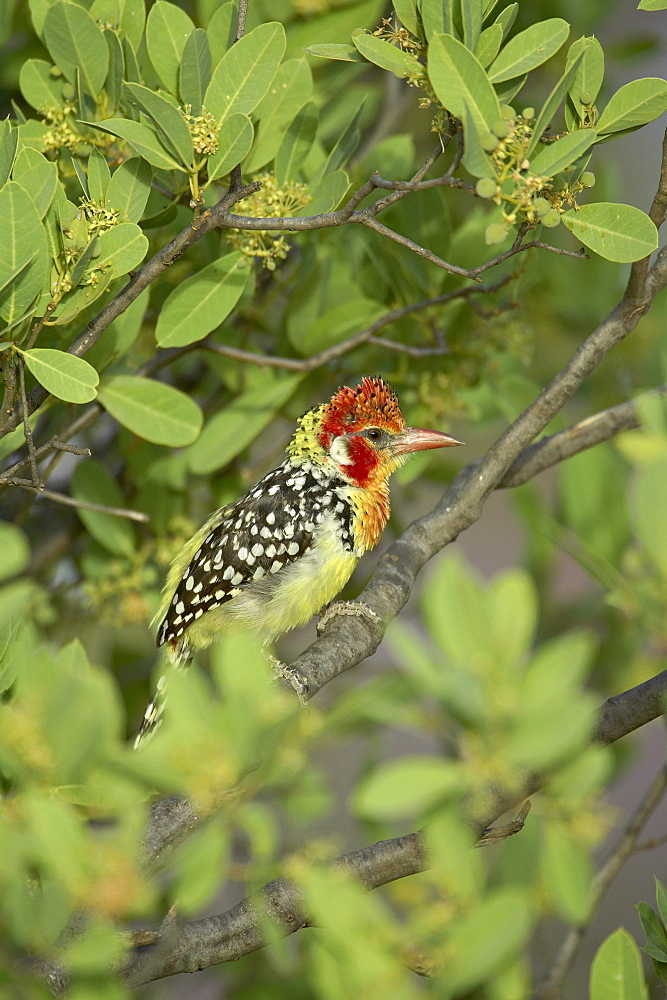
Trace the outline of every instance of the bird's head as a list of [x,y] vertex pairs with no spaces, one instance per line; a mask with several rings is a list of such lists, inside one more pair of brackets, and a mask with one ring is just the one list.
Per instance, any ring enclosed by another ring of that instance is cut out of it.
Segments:
[[[454,446],[462,443],[449,435],[438,431],[407,427],[395,391],[380,378],[364,377],[360,383],[352,388],[345,386],[339,389],[328,402],[303,417],[300,427],[312,420],[311,429],[315,432],[320,454],[338,467],[339,474],[354,486],[365,488],[386,480],[405,460],[411,453],[422,450]],[[298,429],[294,441],[300,436]]]

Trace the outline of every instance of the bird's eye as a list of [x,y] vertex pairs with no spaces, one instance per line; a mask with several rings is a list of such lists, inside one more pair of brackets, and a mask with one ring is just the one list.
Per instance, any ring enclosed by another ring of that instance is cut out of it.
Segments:
[[383,432],[378,428],[370,428],[365,431],[365,436],[370,440],[374,441],[378,441],[383,437]]

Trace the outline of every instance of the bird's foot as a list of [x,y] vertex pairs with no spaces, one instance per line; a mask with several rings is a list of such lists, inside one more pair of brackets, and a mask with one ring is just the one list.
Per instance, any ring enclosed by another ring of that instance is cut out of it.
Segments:
[[316,627],[318,635],[322,634],[326,626],[337,616],[349,616],[360,617],[368,619],[377,626],[381,626],[381,619],[372,609],[362,602],[358,601],[338,601],[327,606],[320,615]]
[[307,704],[309,689],[308,682],[306,678],[300,671],[296,670],[273,655],[269,655],[269,659],[272,665],[274,678],[280,680],[285,681],[295,692],[303,705]]

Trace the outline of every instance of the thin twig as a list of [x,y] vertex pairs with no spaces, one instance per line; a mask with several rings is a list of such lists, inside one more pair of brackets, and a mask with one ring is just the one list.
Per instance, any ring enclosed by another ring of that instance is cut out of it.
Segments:
[[636,845],[633,851],[635,854],[655,849],[664,846],[667,842],[667,834],[661,837],[649,839],[641,843]]
[[[238,5],[236,29],[234,39],[232,44],[236,44],[243,36],[245,32],[248,0],[239,0]],[[230,175],[228,193],[235,193],[242,190],[243,186],[241,168],[241,164],[237,163],[230,171]]]
[[[439,344],[434,347],[414,347],[375,337],[377,331],[414,313],[459,299],[469,300],[473,295],[494,293],[516,278],[516,273],[510,273],[493,284],[471,286],[437,296],[388,312],[368,326],[351,337],[317,354],[305,359],[300,359],[258,354],[215,341],[207,338],[193,346],[199,347],[222,356],[263,367],[268,367],[297,372],[311,372],[365,344],[370,343],[407,353],[415,357],[447,354],[446,346]],[[179,356],[175,354],[169,360]]]
[[0,417],[5,418],[12,415],[16,401],[17,389],[16,369],[12,352],[6,350],[3,354],[2,370],[4,385],[2,407]]
[[25,350],[30,350],[34,345],[41,331],[57,307],[58,303],[52,300],[47,305],[43,316],[35,323],[29,339],[25,346]]
[[237,25],[234,39],[234,43],[238,42],[243,36],[245,32],[247,12],[248,0],[239,0],[238,4]]
[[51,500],[67,506],[111,515],[145,523],[150,520],[149,516],[142,512],[80,500],[46,489],[41,489],[24,480],[16,479],[11,481],[11,485],[16,485],[36,494],[36,496]]
[[408,238],[390,229],[371,216],[364,216],[358,220],[368,228],[407,248],[421,257],[450,273],[473,278],[473,280],[481,280],[469,270],[450,263],[439,257],[431,251],[418,245]]
[[[49,441],[35,450],[34,457],[38,461],[48,453],[53,450],[65,452],[84,457],[90,457],[91,453],[90,448],[73,445],[62,442],[53,436]],[[23,467],[30,462],[30,458],[26,457],[16,463],[5,471],[0,477],[0,485],[10,478]]]
[[667,787],[667,768],[663,767],[651,784],[644,797],[635,810],[616,849],[608,860],[596,874],[592,884],[588,919],[572,929],[566,934],[553,965],[535,994],[535,1000],[556,1000],[561,994],[564,979],[575,959],[591,920],[598,911],[600,903],[611,883],[627,859],[635,852],[637,841],[642,829],[662,798]]
[[28,406],[26,396],[24,362],[23,357],[19,355],[18,360],[20,397],[22,415],[23,417],[24,435],[28,451],[28,459],[32,475],[32,482],[35,487],[39,489],[40,483],[35,452],[35,448],[32,433],[29,422]]

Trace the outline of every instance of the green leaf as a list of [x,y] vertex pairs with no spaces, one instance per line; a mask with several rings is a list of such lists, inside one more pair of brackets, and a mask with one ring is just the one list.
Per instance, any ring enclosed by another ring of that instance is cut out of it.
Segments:
[[100,374],[109,365],[125,354],[135,341],[141,330],[148,303],[149,289],[145,289],[128,307],[122,314],[115,319],[87,353],[87,358]]
[[304,107],[286,130],[282,141],[275,158],[274,172],[278,184],[282,186],[291,180],[296,180],[315,139],[317,132],[319,114],[316,105],[311,102]]
[[567,22],[559,18],[551,18],[532,25],[516,35],[507,43],[489,69],[489,78],[494,83],[498,83],[519,77],[541,65],[557,52],[568,38],[570,28]]
[[16,182],[23,188],[33,201],[41,219],[46,215],[54,199],[59,183],[57,165],[43,158],[40,163],[22,173],[16,178]]
[[435,806],[461,794],[464,786],[464,779],[458,766],[453,762],[433,757],[415,755],[386,763],[381,765],[360,783],[353,795],[353,805],[356,813],[363,817],[378,820],[400,819],[417,814],[421,815]]
[[124,78],[129,82],[141,82],[142,77],[137,58],[136,52],[132,44],[128,38],[122,39],[122,46],[125,68]]
[[332,346],[348,336],[358,332],[375,321],[386,312],[386,307],[377,301],[360,296],[355,296],[327,310],[297,336],[292,335],[291,340],[297,350],[303,355],[308,356]]
[[[77,462],[71,481],[71,492],[74,499],[122,509],[127,506],[120,488],[102,464],[92,459]],[[111,514],[77,508],[77,514],[93,538],[114,555],[132,557],[135,551],[136,543],[134,528],[129,520]]]
[[[447,988],[458,996],[471,994],[475,988],[487,980],[494,981],[494,974],[519,956],[531,930],[533,919],[530,899],[525,888],[507,887],[490,891],[487,897],[468,914],[457,919],[448,940]],[[484,942],[484,947],[480,948],[480,942]]]
[[596,123],[596,130],[600,135],[637,129],[661,116],[667,108],[667,81],[657,78],[645,78],[632,81],[619,89],[612,97]]
[[219,121],[235,112],[250,114],[257,106],[268,90],[275,76],[284,53],[286,44],[285,33],[282,25],[276,22],[263,23],[247,34],[229,49],[215,69],[205,96],[205,105]]
[[470,51],[475,52],[479,40],[484,11],[484,0],[468,0],[465,2],[461,3],[461,15],[463,30],[463,40],[466,46]]
[[656,877],[655,879],[656,889],[656,901],[661,920],[667,926],[667,891],[663,882]]
[[148,247],[148,240],[138,225],[134,223],[122,223],[102,233],[99,237],[97,246],[98,254],[96,264],[110,265],[110,271],[114,278],[122,276],[139,265],[145,257]]
[[569,48],[566,69],[581,54],[582,58],[578,65],[577,72],[568,92],[578,114],[583,114],[584,102],[580,99],[583,93],[588,99],[587,106],[593,105],[598,94],[604,78],[604,52],[598,40],[593,37],[582,37],[574,42]]
[[146,18],[146,14],[144,0],[94,0],[89,9],[90,14],[98,22],[112,26],[113,32],[130,41],[136,51],[139,47],[142,40]]
[[562,221],[578,240],[607,260],[618,262],[632,262],[646,257],[658,247],[658,235],[655,225],[644,212],[632,206],[621,204],[599,202],[582,206],[577,210],[562,214]]
[[247,115],[236,113],[224,119],[218,133],[218,150],[208,160],[207,164],[209,180],[214,180],[227,174],[232,169],[243,161],[251,149],[254,133],[252,124]]
[[[1,285],[0,286],[0,295],[13,284],[12,283],[18,279],[22,272],[28,268],[36,256],[36,253],[33,254],[4,277]],[[6,346],[10,346],[12,342],[10,341],[3,342]],[[4,336],[6,331],[2,331]]]
[[108,205],[119,212],[120,220],[138,223],[142,216],[151,190],[152,170],[148,163],[142,158],[136,157],[125,161],[117,168],[111,177],[106,193],[106,200]]
[[576,924],[583,923],[588,916],[590,905],[590,885],[592,877],[592,868],[588,853],[554,823],[547,826],[544,853],[542,859],[542,875],[558,914],[567,921]]
[[109,168],[105,157],[100,154],[97,149],[93,148],[89,157],[87,172],[89,193],[91,199],[100,205],[104,204],[105,197],[108,185],[111,177]]
[[366,62],[364,58],[359,52],[355,46],[342,43],[319,43],[305,47],[304,50],[307,54],[320,58],[343,61],[356,62]]
[[299,216],[310,216],[329,212],[337,208],[348,190],[350,182],[347,173],[342,170],[336,170],[326,175],[313,192],[313,201],[301,208],[295,214]]
[[503,38],[507,37],[516,19],[519,8],[518,2],[515,2],[510,4],[500,12],[494,23],[501,26],[503,31]]
[[501,117],[499,101],[486,73],[477,59],[462,43],[448,35],[434,35],[429,46],[428,66],[429,78],[442,105],[458,118],[463,119],[465,106],[467,107],[479,132],[484,133],[489,132],[493,124]]
[[541,138],[555,114],[559,106],[566,97],[569,88],[577,73],[583,54],[579,54],[566,69],[553,88],[538,115],[534,126],[533,135],[529,143],[526,156],[529,160],[540,143]]
[[7,579],[21,572],[27,566],[30,556],[30,546],[26,535],[18,526],[4,522],[0,522],[0,551],[2,555],[0,562],[0,579]]
[[154,125],[164,146],[186,167],[192,166],[194,159],[194,152],[191,135],[187,124],[181,112],[163,97],[148,88],[136,83],[129,83],[124,85],[141,109],[148,117]]
[[21,353],[29,370],[47,391],[58,398],[67,402],[80,403],[89,402],[97,396],[96,386],[99,382],[99,376],[95,369],[84,359],[60,350],[34,348]]
[[18,144],[18,129],[12,126],[9,120],[6,119],[0,123],[0,189],[8,181],[15,161]]
[[122,43],[115,32],[107,28],[103,32],[109,55],[109,67],[104,87],[109,102],[108,109],[116,109],[119,104],[120,96],[125,68],[125,62],[123,52]]
[[564,169],[572,164],[595,143],[598,134],[592,129],[583,129],[567,134],[555,142],[542,147],[535,157],[530,162],[530,171],[532,175],[551,178]]
[[29,59],[21,67],[19,77],[19,86],[26,101],[38,111],[60,107],[62,103],[62,79],[52,75],[52,66],[44,60],[36,59]]
[[530,650],[534,637],[538,611],[537,597],[531,576],[522,570],[515,568],[500,573],[493,579],[489,592],[489,608],[491,617],[493,634],[500,660],[509,668],[518,665]]
[[639,468],[635,474],[632,492],[632,507],[635,529],[649,557],[667,581],[667,523],[663,516],[665,475],[667,474],[667,459],[646,464]]
[[495,177],[495,170],[492,162],[482,146],[481,137],[474,118],[467,105],[464,105],[462,122],[464,127],[463,131],[464,143],[464,154],[462,160],[464,167],[475,177]]
[[420,13],[425,35],[430,46],[433,35],[437,33],[443,33],[454,34],[453,26],[451,22],[451,2],[443,3],[443,0],[420,0]]
[[198,441],[187,452],[188,465],[193,472],[205,475],[225,466],[259,435],[264,428],[274,419],[277,412],[288,400],[302,379],[300,375],[282,377],[276,380],[267,378],[265,383],[240,395],[208,421]]
[[165,347],[183,346],[200,340],[224,321],[238,301],[245,287],[249,273],[246,257],[237,252],[233,252],[215,261],[172,290],[159,314],[156,331],[156,338],[159,345]]
[[205,93],[211,78],[212,66],[211,54],[206,31],[200,28],[196,28],[189,37],[184,46],[179,77],[179,88],[182,104],[191,106],[191,113],[195,116],[200,116]]
[[67,0],[58,0],[48,10],[44,24],[44,41],[54,61],[71,83],[76,83],[77,70],[86,91],[95,99],[103,87],[107,74],[109,59],[108,48],[102,32],[89,13],[80,6]]
[[261,119],[255,143],[244,169],[250,172],[254,172],[274,158],[284,135],[286,126],[290,124],[301,109],[311,99],[313,87],[312,73],[305,59],[289,59],[280,66],[267,93],[255,110],[253,117]]
[[605,940],[596,953],[591,968],[589,991],[589,1000],[647,1000],[647,989],[643,973],[640,953],[633,938],[624,928],[620,928]]
[[56,313],[52,318],[52,322],[62,325],[66,325],[76,316],[104,294],[113,277],[111,271],[107,271],[100,276],[96,284],[80,285],[73,291],[67,294],[59,306]]
[[0,287],[6,286],[8,279],[15,278],[0,294],[0,315],[8,324],[12,324],[28,310],[42,290],[48,276],[48,251],[45,230],[34,202],[17,182],[8,182],[0,192],[0,216],[3,226],[3,237],[0,243]]
[[120,423],[138,436],[154,443],[177,447],[190,444],[198,437],[203,419],[201,410],[186,394],[169,385],[139,376],[127,376],[117,375],[104,380],[99,391],[99,400],[108,412]]
[[132,146],[136,152],[154,166],[165,170],[182,169],[175,159],[167,152],[153,129],[147,125],[128,119],[117,118],[96,122],[84,122],[82,123],[110,134],[122,138]]
[[410,75],[423,76],[423,67],[413,55],[394,46],[387,41],[374,35],[362,33],[353,37],[353,43],[364,58],[383,69],[390,71],[400,79]]
[[175,4],[158,0],[150,9],[146,25],[146,44],[151,61],[158,76],[168,91],[175,95],[179,94],[178,90],[181,61],[186,42],[194,29],[194,24],[186,13]]
[[[641,902],[636,906],[642,927],[647,937],[651,950],[647,952],[658,961],[667,962],[667,934],[661,920],[652,908],[646,902]],[[644,950],[648,950],[645,945]]]
[[393,0],[393,6],[396,13],[403,26],[415,36],[419,35],[419,22],[417,10],[417,0]]
[[503,30],[500,24],[494,23],[482,32],[477,46],[475,50],[475,57],[485,69],[496,57],[503,39]]
[[234,42],[238,13],[238,0],[227,0],[215,8],[206,28],[214,69]]
[[667,0],[640,0],[637,9],[651,11],[663,10],[667,9]]

